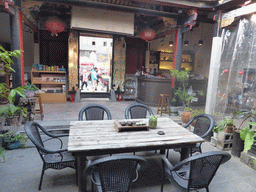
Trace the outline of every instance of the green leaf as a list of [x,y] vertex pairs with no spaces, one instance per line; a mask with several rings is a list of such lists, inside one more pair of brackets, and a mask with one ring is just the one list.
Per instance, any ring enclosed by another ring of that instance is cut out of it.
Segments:
[[246,135],[244,145],[244,150],[245,152],[251,149],[251,145],[252,146],[254,142],[254,138],[255,134],[253,131],[249,131]]
[[250,129],[249,126],[244,127],[243,129],[241,129],[240,133],[240,137],[244,142],[246,137],[246,136]]

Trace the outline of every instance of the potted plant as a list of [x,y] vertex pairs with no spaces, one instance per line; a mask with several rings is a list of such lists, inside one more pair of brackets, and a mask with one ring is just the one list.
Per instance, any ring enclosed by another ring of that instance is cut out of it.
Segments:
[[[10,89],[9,86],[5,83],[0,83],[0,96],[8,99],[9,103],[10,104],[1,107],[0,110],[0,116],[2,121],[2,125],[5,126],[9,126],[17,123],[17,120],[20,115],[21,114],[25,116],[26,116],[27,111],[26,109],[22,107],[16,106],[13,104],[17,95],[19,95],[25,98],[24,92],[24,88],[22,86],[16,87],[18,88]],[[6,70],[10,70],[10,71],[14,72],[14,69],[10,66],[14,63],[11,58],[12,56],[16,57],[20,57],[18,56],[21,55],[21,50],[7,51],[1,46],[0,47],[0,57],[2,62],[3,60],[4,64],[4,69],[0,71],[0,73],[6,74]]]
[[37,86],[33,84],[30,84],[28,81],[27,83],[24,87],[25,91],[24,92],[25,96],[29,98],[34,97],[35,93],[35,91],[39,90]]
[[234,119],[227,117],[226,117],[220,122],[223,127],[224,132],[227,133],[233,133],[233,129],[235,129],[235,126]]
[[219,123],[216,123],[214,129],[212,130],[213,134],[213,136],[216,140],[218,137],[218,133],[222,131],[223,131],[223,125]]
[[[172,100],[172,102],[177,102],[180,100],[182,103],[183,109],[184,109],[181,115],[181,119],[183,123],[186,123],[191,119],[192,115],[191,104],[192,101],[194,97],[193,96],[193,92],[192,87],[188,88],[189,75],[189,71],[188,70],[180,71],[176,69],[172,69],[174,70],[170,70],[171,74],[177,81],[180,85],[178,89],[174,91],[174,96]],[[204,94],[203,91],[198,91],[199,96]],[[189,109],[191,110],[186,110]],[[185,119],[182,118],[184,117]]]
[[2,134],[3,141],[4,141],[6,149],[16,149],[20,147],[22,143],[23,144],[24,144],[23,146],[25,147],[25,143],[26,143],[28,139],[22,134],[18,132],[14,131],[10,131],[4,134]]
[[249,125],[240,130],[240,137],[244,142],[244,150],[245,152],[251,149],[251,147],[254,143],[256,135],[256,131],[255,126],[256,128],[256,122],[248,122]]

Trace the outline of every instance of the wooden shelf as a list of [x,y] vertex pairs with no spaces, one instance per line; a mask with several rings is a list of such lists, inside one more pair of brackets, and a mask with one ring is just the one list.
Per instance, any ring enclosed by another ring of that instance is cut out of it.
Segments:
[[[43,91],[47,91],[51,90],[55,93],[40,93],[41,99],[42,99],[42,103],[65,103],[67,99],[66,96],[66,91],[64,87],[66,86],[63,85],[66,85],[66,71],[48,71],[36,70],[32,70],[31,73],[31,83],[36,85],[39,89]],[[58,93],[56,92],[60,90],[61,91],[62,89],[62,93]],[[59,82],[64,80],[65,78],[65,82]]]
[[66,71],[50,71],[36,70],[32,70],[31,73],[64,73],[65,75]]
[[33,80],[32,84],[43,84],[56,85],[64,85],[67,83],[65,82],[34,82]]

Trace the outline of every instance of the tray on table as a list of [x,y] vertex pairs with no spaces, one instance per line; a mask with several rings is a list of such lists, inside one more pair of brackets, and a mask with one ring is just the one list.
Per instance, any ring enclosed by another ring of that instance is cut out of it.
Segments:
[[115,127],[117,131],[118,132],[122,132],[127,131],[125,132],[134,131],[145,131],[149,130],[149,127],[147,123],[146,123],[143,125],[138,125],[132,124],[131,126],[127,124],[128,125],[121,125],[121,122],[139,122],[135,120],[133,121],[115,121],[114,124],[115,122]]

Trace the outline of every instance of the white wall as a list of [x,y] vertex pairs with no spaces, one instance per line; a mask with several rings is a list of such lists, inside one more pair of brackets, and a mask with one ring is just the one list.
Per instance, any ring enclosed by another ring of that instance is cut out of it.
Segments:
[[[199,27],[193,27],[192,31],[188,32],[184,35],[183,42],[188,39],[189,43],[189,46],[184,46],[183,44],[183,52],[188,52],[195,55],[194,64],[194,69],[193,73],[195,74],[199,74],[203,76],[208,77],[209,75],[209,68],[210,64],[211,52],[213,33],[214,24],[203,23],[203,24],[199,23]],[[169,52],[173,52],[174,48],[169,46],[169,41],[174,41],[175,37],[175,33],[171,35],[167,36],[164,38],[157,39],[150,42],[150,50],[156,51]],[[201,28],[203,29],[202,31],[202,35],[203,45],[199,46],[198,42],[201,38]]]
[[10,17],[8,13],[6,13],[0,12],[0,27],[1,25],[0,30],[0,42],[7,43],[11,44],[11,40],[10,23]]

